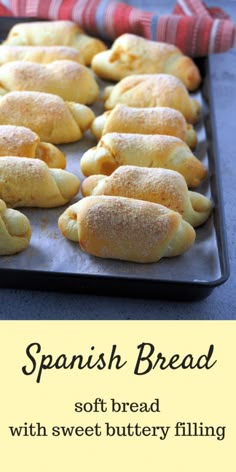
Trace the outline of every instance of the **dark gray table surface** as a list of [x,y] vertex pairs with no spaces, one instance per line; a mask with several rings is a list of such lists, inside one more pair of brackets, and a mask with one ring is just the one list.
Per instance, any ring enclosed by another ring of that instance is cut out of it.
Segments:
[[[219,151],[221,157],[220,164],[221,177],[230,263],[230,277],[227,282],[213,291],[209,297],[203,300],[194,302],[174,302],[159,300],[120,298],[116,297],[61,293],[6,289],[0,289],[0,319],[9,319],[111,319],[124,320],[135,319],[139,320],[164,319],[211,320],[236,319],[236,253],[235,249],[236,221],[236,161],[234,136],[236,136],[236,48],[226,53],[213,55],[210,59],[211,63],[212,82],[216,123],[216,133]],[[162,14],[171,12],[174,1],[170,0],[147,1],[143,2],[137,0],[126,2],[131,5],[145,8]],[[222,7],[228,12],[236,23],[236,13],[235,0],[216,1],[212,0],[206,0],[207,5]]]

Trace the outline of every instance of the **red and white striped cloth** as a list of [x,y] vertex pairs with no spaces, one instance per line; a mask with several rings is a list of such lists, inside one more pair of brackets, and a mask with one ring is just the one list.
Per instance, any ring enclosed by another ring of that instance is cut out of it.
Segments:
[[140,35],[152,40],[162,41],[174,44],[180,48],[184,53],[193,57],[205,56],[211,53],[223,52],[235,46],[236,27],[233,21],[220,8],[208,8],[201,0],[178,0],[172,13],[168,15],[160,15],[156,12],[148,12],[131,6],[124,2],[120,2],[105,0],[1,0],[0,4],[0,16],[35,17],[42,19],[69,19],[79,24],[87,33],[111,40],[124,33],[129,32]]

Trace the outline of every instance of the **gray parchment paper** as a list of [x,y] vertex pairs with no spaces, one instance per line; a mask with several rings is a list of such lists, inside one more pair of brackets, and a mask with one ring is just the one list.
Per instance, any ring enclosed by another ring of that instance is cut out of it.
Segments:
[[[102,275],[120,276],[137,279],[173,281],[208,282],[217,280],[222,275],[219,260],[219,249],[216,236],[214,221],[214,213],[204,225],[197,229],[197,237],[194,246],[185,254],[176,258],[164,259],[154,264],[139,264],[113,260],[107,260],[94,257],[82,252],[78,244],[66,240],[61,234],[57,225],[58,217],[62,214],[66,207],[62,207],[55,209],[20,209],[30,220],[32,227],[32,237],[30,245],[23,253],[8,257],[0,257],[0,267],[7,269],[14,269],[39,271],[45,271],[45,279],[48,273],[61,272],[75,275],[79,278],[83,274],[94,275],[98,277]],[[72,172],[84,180],[80,170],[80,159],[85,151],[97,143],[88,131],[80,142],[60,147],[67,155],[67,170]],[[207,152],[207,144],[206,133],[202,117],[197,126],[198,145],[194,153],[209,169],[209,160]],[[211,178],[210,173],[205,182],[197,190],[212,199]],[[93,108],[97,116],[104,111],[102,101],[98,101]],[[202,116],[206,106],[200,92],[194,95],[202,104]],[[70,204],[82,198],[80,192]]]

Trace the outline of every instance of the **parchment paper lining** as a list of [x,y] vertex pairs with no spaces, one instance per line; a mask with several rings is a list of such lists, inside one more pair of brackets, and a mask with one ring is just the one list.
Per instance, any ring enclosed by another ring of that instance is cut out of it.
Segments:
[[[20,209],[29,217],[32,228],[32,237],[30,245],[27,250],[17,255],[0,258],[0,266],[5,269],[14,269],[40,271],[45,271],[45,279],[48,273],[61,272],[78,276],[85,274],[98,276],[105,275],[157,280],[195,282],[193,281],[209,282],[217,280],[221,275],[218,247],[214,223],[214,213],[204,225],[197,229],[197,237],[194,246],[185,254],[175,258],[163,259],[157,263],[149,264],[139,264],[113,260],[108,260],[94,257],[82,252],[78,244],[66,240],[61,234],[57,225],[58,217],[62,214],[66,207],[62,207],[55,209]],[[60,147],[67,155],[67,170],[79,176],[82,182],[84,178],[80,170],[80,159],[85,151],[96,144],[95,140],[88,131],[80,142]],[[200,92],[194,95],[202,104],[202,117],[196,128],[198,136],[198,145],[194,153],[209,170],[209,159],[207,151],[207,140],[203,117],[206,105]],[[210,174],[202,185],[196,190],[212,199]],[[103,106],[102,101],[98,101],[92,108],[97,116],[103,112]],[[82,198],[80,192],[70,204]],[[101,91],[105,83],[100,81]]]

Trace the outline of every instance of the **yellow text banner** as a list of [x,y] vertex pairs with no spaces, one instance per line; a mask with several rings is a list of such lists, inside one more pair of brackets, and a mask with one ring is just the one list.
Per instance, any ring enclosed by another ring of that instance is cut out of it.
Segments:
[[97,471],[168,471],[195,472],[203,470],[235,472],[236,417],[235,402],[236,395],[235,376],[236,342],[236,325],[234,321],[180,321],[1,321],[0,328],[1,420],[0,425],[1,448],[0,465],[3,472],[41,472],[56,471],[60,472]]

